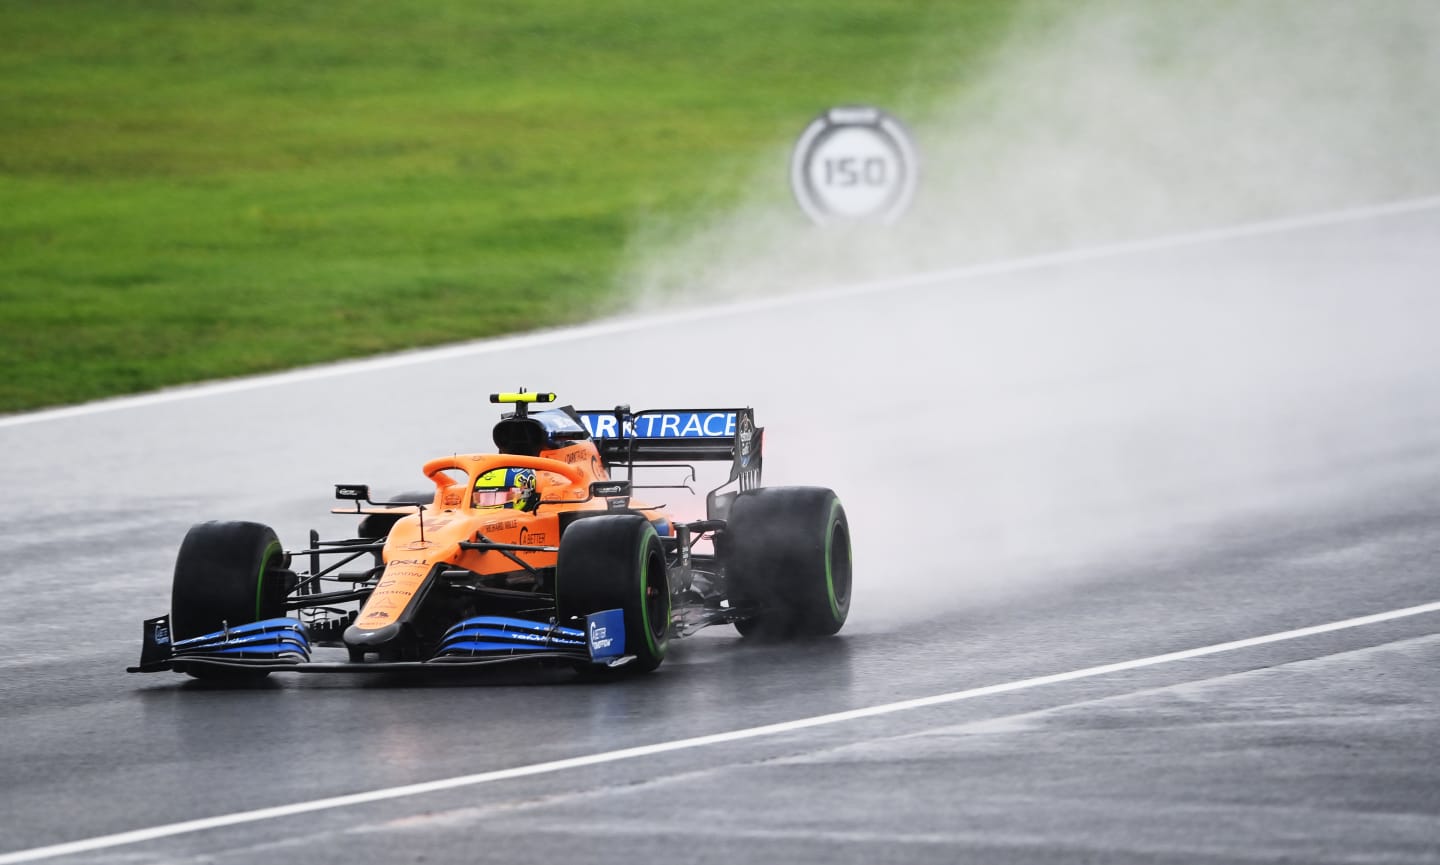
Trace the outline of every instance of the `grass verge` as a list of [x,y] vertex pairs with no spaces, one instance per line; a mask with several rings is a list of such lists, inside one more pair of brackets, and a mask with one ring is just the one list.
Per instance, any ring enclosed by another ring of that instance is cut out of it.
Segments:
[[548,0],[544,3],[218,0],[8,0],[0,12],[0,413],[79,401],[182,383],[579,321],[613,311],[621,301],[613,275],[628,236],[641,219],[682,222],[735,197],[734,179],[832,103],[869,102],[891,106],[929,88],[949,88],[1002,27],[1013,3],[997,0],[791,0],[780,2]]

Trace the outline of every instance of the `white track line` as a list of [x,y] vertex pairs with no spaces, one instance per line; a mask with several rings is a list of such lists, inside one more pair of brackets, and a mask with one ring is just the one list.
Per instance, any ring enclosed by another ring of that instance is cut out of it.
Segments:
[[565,771],[641,757],[746,740],[890,714],[1164,664],[1436,612],[1440,612],[1440,601],[1277,633],[1078,670],[721,733],[695,737],[457,777],[180,822],[31,849],[0,855],[0,865],[7,865],[81,853],[235,825],[424,794],[499,781]]
[[649,315],[620,318],[590,324],[399,353],[284,372],[176,388],[145,394],[29,413],[0,416],[0,428],[6,428],[341,376],[572,341],[700,320],[748,314],[757,311],[852,296],[908,289],[1080,262],[1272,234],[1439,209],[1440,196],[1435,196],[1286,218],[1020,258],[776,295],[764,298]]

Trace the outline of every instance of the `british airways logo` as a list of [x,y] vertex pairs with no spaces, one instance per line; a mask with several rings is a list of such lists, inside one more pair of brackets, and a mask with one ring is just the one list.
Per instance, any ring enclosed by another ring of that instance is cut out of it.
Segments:
[[644,438],[731,438],[736,435],[736,412],[693,411],[689,412],[661,412],[639,415],[628,421],[623,428],[613,413],[583,413],[579,415],[582,423],[591,436],[598,439],[635,437]]

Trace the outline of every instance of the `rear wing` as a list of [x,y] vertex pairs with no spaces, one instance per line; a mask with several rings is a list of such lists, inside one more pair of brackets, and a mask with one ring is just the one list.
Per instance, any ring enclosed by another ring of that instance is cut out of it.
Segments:
[[755,426],[752,408],[686,409],[660,409],[632,412],[627,405],[610,410],[580,410],[574,414],[594,441],[607,469],[616,466],[632,467],[639,463],[683,463],[705,461],[732,461],[730,482],[739,481],[741,490],[759,487],[762,461],[763,428]]

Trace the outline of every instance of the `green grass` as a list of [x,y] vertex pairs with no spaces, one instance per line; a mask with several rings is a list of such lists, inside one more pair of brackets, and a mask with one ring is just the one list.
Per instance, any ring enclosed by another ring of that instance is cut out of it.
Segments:
[[0,0],[0,411],[13,411],[334,359],[578,321],[617,309],[615,273],[629,233],[647,216],[679,224],[736,197],[733,179],[831,103],[889,104],[930,87],[948,87],[1003,26],[1012,4],[1003,0],[605,0],[366,2],[238,0]]

